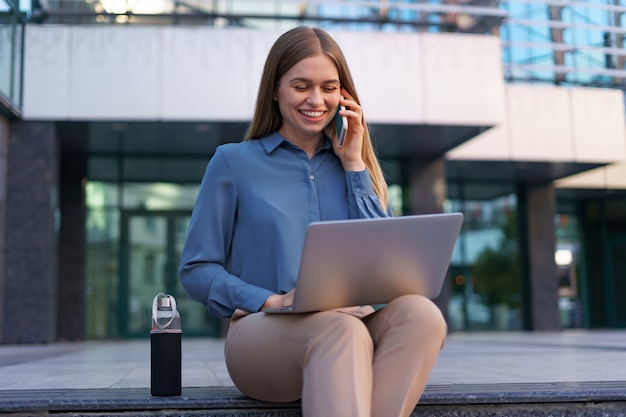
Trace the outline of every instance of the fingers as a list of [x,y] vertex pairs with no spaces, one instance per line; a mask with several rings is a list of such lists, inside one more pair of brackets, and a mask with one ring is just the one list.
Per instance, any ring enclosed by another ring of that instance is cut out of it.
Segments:
[[335,154],[339,157],[346,172],[356,172],[361,171],[366,168],[362,158],[362,151],[364,136],[364,127],[361,107],[345,89],[341,90],[343,97],[339,102],[348,109],[340,113],[348,118],[348,134],[346,138],[343,148],[334,147]]
[[293,301],[295,292],[295,288],[283,295],[283,305],[285,306],[289,306],[293,305]]
[[344,89],[342,89],[343,99],[340,99],[340,104],[346,107],[346,112],[341,111],[342,116],[346,116],[348,119],[349,132],[353,134],[362,134],[363,129],[362,122],[362,111],[361,107],[348,92]]
[[339,102],[346,107],[348,112],[354,113],[354,115],[350,114],[350,115],[346,114],[346,116],[351,117],[357,117],[360,122],[362,113],[361,106],[355,101],[353,96],[351,96],[345,89],[341,89],[343,97]]

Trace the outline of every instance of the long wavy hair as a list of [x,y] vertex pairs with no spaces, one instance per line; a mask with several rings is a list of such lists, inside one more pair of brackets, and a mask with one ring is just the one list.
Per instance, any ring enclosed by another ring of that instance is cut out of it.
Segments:
[[[330,35],[322,29],[302,26],[290,30],[279,37],[272,47],[266,60],[259,88],[254,115],[245,136],[245,140],[258,139],[280,129],[283,121],[278,104],[273,98],[274,93],[277,88],[282,77],[288,70],[303,59],[322,53],[329,57],[336,65],[341,86],[360,104],[352,76],[343,53],[338,45]],[[362,149],[362,158],[369,171],[374,190],[381,203],[381,207],[386,211],[388,203],[387,185],[378,159],[373,146],[371,136],[367,125],[363,117],[364,137]],[[325,132],[331,136],[334,132],[334,126],[331,122]]]

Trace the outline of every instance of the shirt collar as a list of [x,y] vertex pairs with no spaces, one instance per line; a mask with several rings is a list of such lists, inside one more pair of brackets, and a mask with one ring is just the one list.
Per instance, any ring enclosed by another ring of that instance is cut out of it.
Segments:
[[[259,139],[267,154],[270,154],[284,142],[290,144],[290,143],[277,132],[276,131],[263,138]],[[325,137],[324,144],[321,149],[328,149],[332,148],[332,144],[330,139],[326,134]]]
[[268,154],[272,153],[285,139],[277,132],[273,132],[267,136],[260,139],[261,142],[265,150]]

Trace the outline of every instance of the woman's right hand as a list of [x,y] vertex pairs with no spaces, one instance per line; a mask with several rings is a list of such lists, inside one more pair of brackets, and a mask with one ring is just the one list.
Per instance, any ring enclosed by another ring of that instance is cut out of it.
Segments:
[[262,306],[260,310],[267,308],[275,308],[288,307],[292,305],[295,292],[295,288],[290,291],[284,294],[274,294],[268,297]]
[[348,131],[345,144],[342,148],[338,148],[337,139],[333,140],[333,148],[335,153],[340,159],[343,167],[346,172],[358,172],[363,171],[366,167],[363,160],[362,151],[364,135],[363,117],[361,107],[347,91],[342,88],[341,91],[342,97],[339,103],[347,107],[346,111],[342,111],[342,116],[348,117]]

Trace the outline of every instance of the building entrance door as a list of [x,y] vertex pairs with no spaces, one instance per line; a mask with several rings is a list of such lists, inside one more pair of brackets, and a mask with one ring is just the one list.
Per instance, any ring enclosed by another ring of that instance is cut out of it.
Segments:
[[626,294],[626,235],[620,235],[609,238],[608,264],[609,270],[609,284],[607,290],[607,302],[609,324],[613,327],[626,327],[626,303],[624,303],[624,294]]
[[124,337],[147,337],[150,331],[152,302],[154,296],[160,292],[169,293],[175,297],[181,316],[181,325],[184,336],[218,336],[220,320],[212,319],[202,305],[191,300],[184,292],[178,278],[178,270],[180,257],[186,236],[190,213],[185,211],[164,211],[126,210],[121,213],[120,281],[119,292],[120,307],[119,318],[119,333]]

